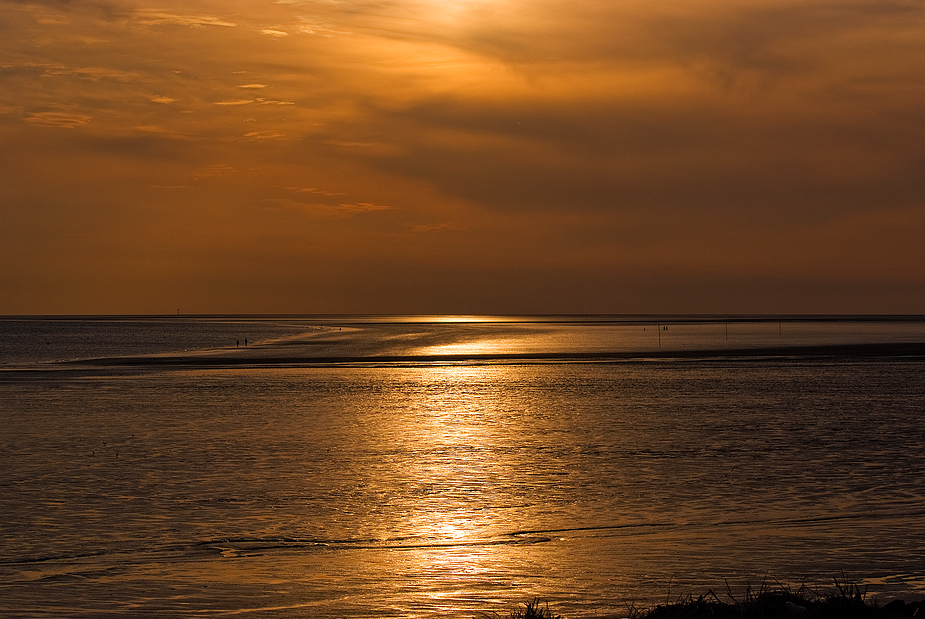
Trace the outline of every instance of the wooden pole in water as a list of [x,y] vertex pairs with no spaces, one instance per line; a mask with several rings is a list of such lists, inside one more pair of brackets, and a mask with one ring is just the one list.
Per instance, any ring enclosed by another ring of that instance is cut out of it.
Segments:
[[657,325],[658,333],[658,346],[660,349],[660,340],[661,328],[661,324]]

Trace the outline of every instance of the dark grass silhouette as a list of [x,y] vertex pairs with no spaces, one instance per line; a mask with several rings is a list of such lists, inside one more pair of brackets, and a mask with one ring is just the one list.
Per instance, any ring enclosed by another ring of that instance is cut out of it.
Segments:
[[[563,619],[560,615],[554,614],[550,611],[548,603],[541,602],[538,598],[530,602],[524,604],[524,608],[518,608],[514,610],[508,615],[508,619]],[[495,612],[481,614],[487,619],[502,619],[502,617]]]
[[534,599],[531,603],[525,603],[525,609],[517,609],[510,614],[510,619],[562,619],[560,615],[554,615],[549,609],[548,603],[542,604],[538,599]]
[[[835,579],[835,589],[825,592],[802,585],[795,589],[777,582],[772,587],[764,583],[757,589],[750,587],[738,599],[728,589],[724,600],[713,591],[695,598],[691,594],[674,602],[649,608],[629,607],[628,619],[925,619],[925,600],[908,603],[897,599],[882,607],[874,600],[867,600],[866,592],[857,585]],[[510,619],[562,619],[560,615],[551,612],[548,604],[536,599],[509,613]],[[494,619],[502,619],[495,614]]]
[[742,599],[737,599],[730,591],[726,594],[730,601],[725,601],[712,591],[695,599],[691,596],[673,603],[646,609],[630,608],[630,619],[910,619],[925,619],[925,602],[906,603],[900,599],[880,607],[876,600],[868,601],[866,592],[856,585],[836,579],[834,591],[821,592],[802,585],[797,590],[777,582],[773,588],[764,584],[756,590],[748,586]]

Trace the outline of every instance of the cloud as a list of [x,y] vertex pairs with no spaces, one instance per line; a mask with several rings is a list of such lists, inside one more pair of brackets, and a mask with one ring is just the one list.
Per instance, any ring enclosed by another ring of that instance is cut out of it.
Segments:
[[567,2],[563,0],[540,0],[514,7],[501,2],[487,12],[474,7],[455,16],[462,26],[424,34],[405,21],[404,29],[395,29],[394,36],[426,36],[434,40],[523,68],[543,67],[544,71],[567,70],[585,62],[600,66],[645,62],[666,62],[688,67],[717,63],[730,67],[758,69],[776,73],[812,68],[814,58],[802,56],[808,51],[824,51],[827,44],[838,42],[843,35],[857,32],[883,36],[899,27],[908,28],[922,19],[924,7],[902,0],[847,0],[839,2],[809,3],[792,0],[757,0],[745,3],[716,0],[654,4],[640,0]]
[[337,192],[310,187],[305,188],[293,187],[287,187],[288,190],[299,193],[306,193],[330,197],[342,196],[346,195],[341,192]]
[[[2,102],[4,203],[72,204],[72,191],[147,206],[177,206],[160,213],[161,238],[138,220],[139,244],[201,257],[202,271],[229,278],[230,256],[288,265],[328,261],[339,280],[348,281],[379,264],[400,264],[399,278],[430,267],[435,282],[515,279],[521,267],[535,299],[560,293],[544,283],[547,272],[595,294],[610,282],[664,272],[695,296],[698,281],[772,273],[786,281],[828,275],[849,279],[862,263],[867,275],[922,256],[914,241],[925,234],[921,216],[885,221],[875,215],[925,205],[925,52],[925,7],[909,0],[700,0],[654,3],[647,0],[446,0],[316,0],[225,4],[166,0],[154,9],[132,11],[137,0],[121,0],[108,17],[78,1],[0,2],[7,10],[0,26],[6,52],[0,70]],[[138,277],[147,283],[197,269],[187,264]],[[245,249],[224,239],[241,239],[236,227],[252,232],[255,242]],[[41,172],[52,169],[63,179],[53,192]],[[35,233],[35,253],[57,254]],[[840,258],[854,247],[858,252],[850,270]],[[96,47],[73,43],[78,38],[109,41]],[[634,284],[613,297],[646,293]],[[267,267],[260,282],[279,284]],[[281,208],[254,208],[267,198]],[[187,185],[191,192],[152,191]],[[92,206],[101,222],[108,216],[103,207]],[[497,284],[497,298],[514,294]],[[918,282],[922,269],[905,268]],[[339,265],[350,255],[354,270]],[[900,243],[889,236],[906,229]]]
[[287,136],[285,133],[274,131],[255,131],[244,134],[244,138],[250,140],[264,140],[283,139]]
[[200,15],[184,15],[165,12],[152,9],[136,9],[134,15],[137,22],[146,25],[160,26],[161,25],[178,25],[197,28],[209,26],[228,27],[236,27],[235,23],[224,21],[220,18]]
[[135,131],[144,135],[155,136],[163,138],[178,140],[190,140],[189,136],[173,130],[164,128],[158,125],[139,125],[134,128]]
[[282,106],[295,105],[295,101],[287,100],[271,100],[262,98],[258,98],[254,101],[261,105],[275,105]]
[[35,113],[30,113],[25,119],[26,122],[34,125],[54,127],[72,129],[89,123],[93,120],[90,116],[79,114],[60,112],[39,112]]
[[361,213],[379,211],[390,210],[394,207],[380,204],[362,202],[360,203],[342,203],[336,206],[338,211],[346,213]]
[[[458,30],[419,34],[473,54],[483,62],[483,75],[447,87],[459,73],[448,66],[444,80],[427,80],[413,70],[393,72],[394,97],[389,99],[384,88],[364,109],[372,120],[333,134],[332,145],[392,140],[400,148],[368,154],[356,148],[356,154],[384,173],[435,184],[444,193],[481,206],[509,213],[551,212],[564,209],[593,213],[658,211],[678,221],[732,214],[742,220],[787,225],[848,211],[878,208],[882,200],[925,198],[922,170],[924,127],[912,118],[925,102],[921,37],[925,30],[925,7],[897,2],[724,2],[656,4],[636,2],[562,2],[543,0],[518,7],[517,19],[474,20]],[[394,36],[412,37],[410,29]]]
[[71,23],[71,21],[68,17],[61,15],[37,15],[36,20],[39,24],[46,25],[67,25]]
[[411,231],[415,233],[422,233],[426,234],[443,232],[448,231],[458,231],[463,230],[466,228],[454,222],[440,222],[442,223],[422,224],[417,224],[410,227]]
[[331,139],[324,142],[327,144],[334,147],[348,149],[379,149],[386,146],[385,144],[381,143],[365,141],[355,141]]
[[99,0],[0,0],[0,5],[5,4],[11,4],[32,7],[37,6],[48,7],[59,10],[90,10],[96,13],[101,13],[115,15],[120,11],[116,4]]
[[302,23],[296,27],[296,31],[302,34],[307,34],[330,38],[339,35],[349,35],[353,33],[345,30],[340,30],[330,25],[326,24],[318,23],[302,16],[300,20]]
[[226,164],[215,164],[203,167],[196,170],[193,175],[196,180],[201,180],[211,178],[227,176],[237,174],[238,170],[233,166]]
[[[285,198],[266,199],[266,201],[283,207],[292,208],[312,213],[333,216],[350,216],[378,212],[396,210],[391,206],[382,204],[366,202],[342,202],[333,204],[321,202],[306,202]],[[318,195],[342,195],[340,194],[325,194]]]
[[138,78],[138,74],[105,67],[81,67],[51,66],[44,69],[44,75],[55,77],[68,76],[85,77],[94,80],[107,79],[116,81],[127,82],[132,81]]

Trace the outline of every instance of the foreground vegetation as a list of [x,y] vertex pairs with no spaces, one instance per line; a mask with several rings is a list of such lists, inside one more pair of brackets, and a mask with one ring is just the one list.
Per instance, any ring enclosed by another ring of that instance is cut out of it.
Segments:
[[[777,583],[774,588],[763,586],[758,589],[749,588],[739,600],[730,592],[726,594],[728,601],[722,599],[713,591],[696,599],[691,596],[676,602],[645,609],[629,608],[629,619],[911,619],[925,619],[925,600],[908,603],[898,599],[881,607],[876,600],[868,600],[865,592],[855,585],[849,585],[836,581],[834,590],[830,592],[820,592],[804,586],[794,589]],[[548,605],[535,600],[510,614],[510,619],[562,619],[560,615],[551,612]]]

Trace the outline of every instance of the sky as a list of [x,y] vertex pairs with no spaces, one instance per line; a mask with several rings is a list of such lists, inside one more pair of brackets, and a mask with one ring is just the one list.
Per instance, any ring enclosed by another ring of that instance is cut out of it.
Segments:
[[0,0],[0,314],[351,313],[925,313],[925,3],[915,0],[166,0]]

